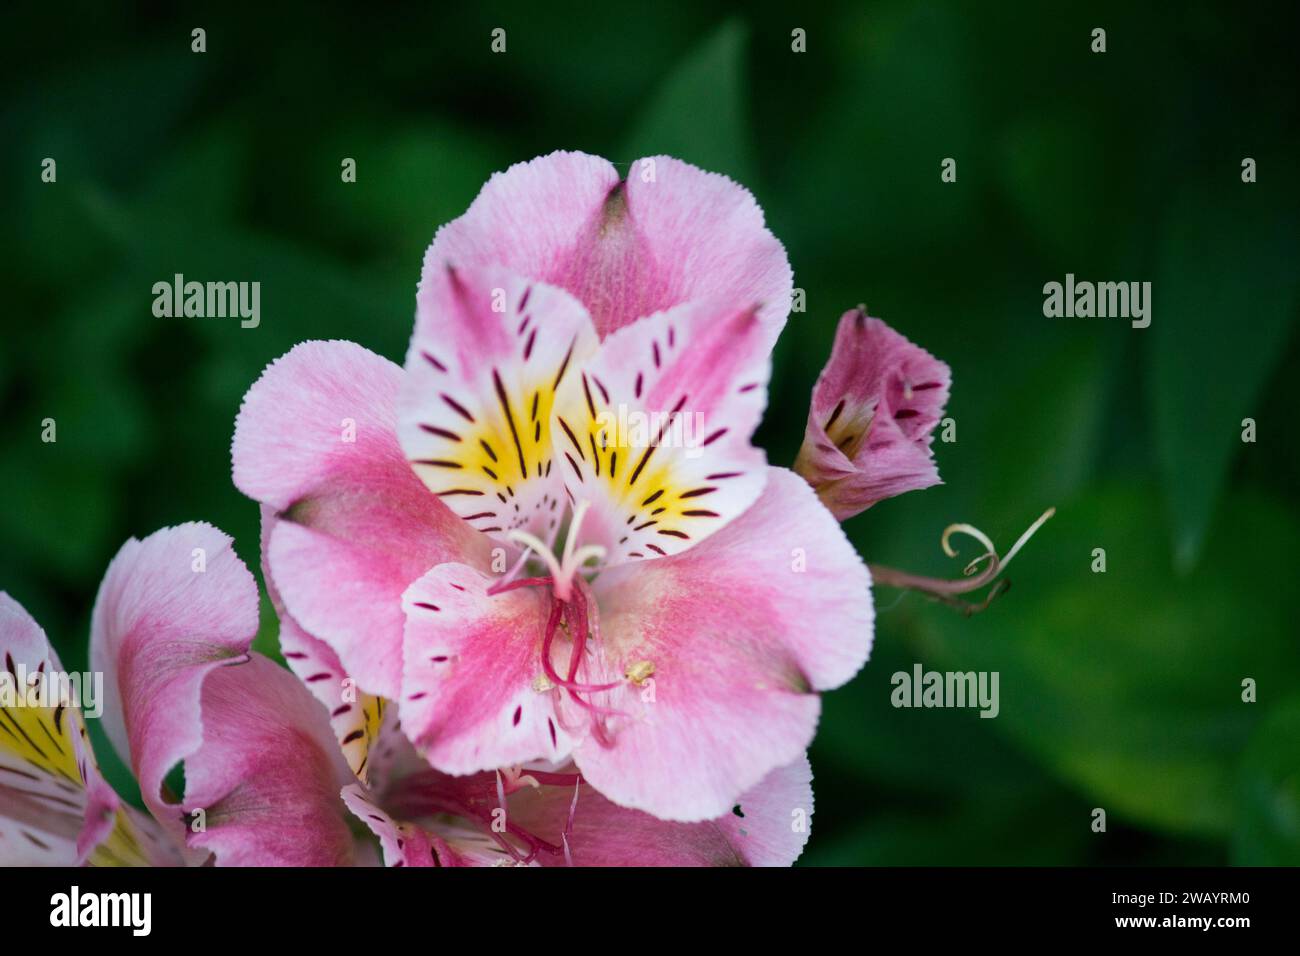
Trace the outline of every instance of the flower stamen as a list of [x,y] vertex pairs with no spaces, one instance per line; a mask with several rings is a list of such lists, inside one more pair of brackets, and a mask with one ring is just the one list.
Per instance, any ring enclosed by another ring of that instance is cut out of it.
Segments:
[[951,546],[951,537],[956,534],[963,534],[979,542],[986,550],[967,563],[963,570],[965,578],[955,580],[941,579],[916,575],[886,566],[873,564],[869,565],[874,584],[919,591],[960,610],[968,616],[986,609],[996,598],[1008,589],[1010,583],[1005,579],[998,581],[983,601],[975,604],[962,600],[956,596],[980,589],[994,582],[1014,557],[1043,524],[1056,513],[1053,506],[1039,516],[1020,536],[1004,557],[1000,558],[991,539],[979,529],[967,523],[955,523],[945,528],[941,538],[941,547],[948,557],[957,557],[957,551]]
[[550,572],[553,588],[557,598],[562,602],[570,601],[574,580],[585,563],[592,559],[601,560],[607,552],[601,545],[576,546],[583,519],[590,506],[588,501],[584,500],[575,505],[561,557],[557,559],[552,549],[531,533],[516,529],[509,532],[508,537],[536,554],[545,564]]

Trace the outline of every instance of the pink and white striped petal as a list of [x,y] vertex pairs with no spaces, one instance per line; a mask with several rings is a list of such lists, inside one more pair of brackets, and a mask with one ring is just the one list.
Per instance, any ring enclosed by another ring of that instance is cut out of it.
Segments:
[[69,866],[86,864],[100,866],[171,865],[182,863],[177,845],[151,820],[122,803],[100,773],[87,737],[84,719],[76,700],[69,700],[71,685],[42,629],[12,597],[0,591],[0,721],[0,866]]
[[397,820],[384,811],[360,785],[352,785],[343,789],[342,798],[349,810],[379,839],[384,865],[390,867],[453,867],[479,864],[467,862],[454,847],[421,825]]
[[327,709],[336,740],[351,768],[361,782],[369,781],[371,752],[385,722],[386,699],[361,692],[354,680],[348,676],[337,656],[328,645],[310,636],[286,613],[280,613],[280,650],[290,668]]
[[548,541],[558,532],[564,504],[552,446],[552,408],[556,393],[598,346],[587,312],[576,299],[559,289],[525,279],[498,267],[474,268],[448,267],[424,276],[419,293],[416,327],[407,360],[407,373],[401,393],[398,431],[403,448],[413,467],[434,495],[475,528],[505,542],[510,530],[521,529]]
[[760,495],[766,475],[764,453],[749,443],[765,406],[769,364],[765,334],[755,309],[696,302],[650,316],[607,337],[600,350],[562,389],[556,405],[555,451],[569,498],[592,504],[581,528],[581,542],[603,546],[607,565],[677,553],[707,538],[743,512]]

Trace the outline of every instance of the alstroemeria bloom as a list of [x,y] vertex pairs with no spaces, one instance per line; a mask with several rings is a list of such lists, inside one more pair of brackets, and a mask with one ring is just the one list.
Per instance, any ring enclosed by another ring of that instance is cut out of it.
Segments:
[[[218,863],[304,865],[353,862],[357,845],[346,822],[338,792],[353,779],[319,707],[293,675],[248,649],[259,625],[257,586],[224,534],[206,524],[186,524],[126,543],[112,562],[100,587],[93,616],[90,657],[92,671],[103,675],[102,717],[107,735],[136,776],[152,818],[125,805],[99,775],[77,702],[36,696],[37,680],[24,699],[0,708],[0,864],[180,865],[201,863],[215,853]],[[14,683],[18,674],[62,675],[61,667],[38,624],[10,596],[0,593],[0,654]],[[185,794],[169,794],[164,781],[170,769],[184,761]]]
[[[821,691],[848,681],[866,659],[873,629],[869,574],[830,514],[794,474],[768,466],[749,440],[764,407],[770,348],[789,308],[790,268],[750,194],[730,181],[664,157],[633,163],[626,182],[603,159],[559,152],[493,176],[464,217],[441,229],[424,262],[414,332],[404,371],[349,343],[306,343],[271,365],[244,400],[233,444],[235,482],[264,506],[264,565],[287,628],[286,656],[332,714],[360,774],[385,700],[398,702],[403,730],[434,769],[459,777],[534,762],[567,765],[612,803],[683,822],[719,819],[769,773],[800,759],[815,730]],[[353,681],[367,696],[349,704],[338,692]]]
[[[153,818],[123,803],[100,775],[71,686],[39,626],[11,596],[0,596],[0,865],[365,865],[380,861],[371,838],[358,838],[354,817],[376,834],[389,865],[497,865],[503,863],[599,865],[785,865],[796,859],[807,837],[812,798],[806,758],[774,771],[724,818],[702,824],[674,824],[609,804],[572,772],[525,769],[465,778],[443,777],[417,758],[391,722],[375,731],[376,778],[369,789],[356,781],[333,737],[327,715],[296,677],[249,649],[258,622],[256,584],[221,532],[204,524],[187,524],[126,543],[108,569],[96,601],[91,642],[91,667],[104,676],[104,698],[85,702],[102,708],[106,732],[136,775]],[[177,763],[184,764],[185,792],[172,795],[163,780]]]
[[940,483],[931,448],[932,434],[948,398],[951,379],[950,367],[860,308],[846,312],[840,319],[831,356],[814,386],[804,442],[794,467],[817,491],[820,499],[842,521],[889,497]]

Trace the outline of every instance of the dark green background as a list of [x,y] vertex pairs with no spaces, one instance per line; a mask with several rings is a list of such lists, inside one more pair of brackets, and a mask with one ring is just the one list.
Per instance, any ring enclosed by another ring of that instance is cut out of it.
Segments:
[[[829,694],[813,754],[817,807],[806,863],[1300,863],[1300,668],[1295,605],[1300,458],[1296,444],[1297,153],[1296,31],[1285,4],[1073,5],[846,2],[746,8],[638,3],[465,9],[418,4],[367,14],[315,5],[173,14],[163,5],[6,10],[0,61],[3,321],[0,372],[0,582],[42,622],[70,667],[84,663],[90,606],[106,563],[125,538],[200,517],[234,534],[243,558],[257,566],[257,508],[231,486],[228,448],[239,400],[265,364],[305,338],[349,338],[400,362],[406,346],[421,255],[438,225],[462,213],[490,172],[559,147],[589,150],[621,163],[659,151],[735,176],[757,195],[808,296],[777,348],[769,413],[758,437],[776,463],[791,462],[838,314],[859,302],[952,365],[957,443],[935,445],[945,485],[884,503],[846,525],[866,559],[934,574],[958,573],[937,544],[946,523],[971,521],[1004,547],[1049,504],[1060,510],[1011,567],[1012,591],[971,621],[915,596],[880,590],[874,659],[848,687]],[[1001,716],[981,721],[974,711],[892,709],[890,675],[913,665],[1001,672]],[[262,283],[262,327],[243,331],[235,320],[154,318],[150,286],[175,274]],[[1153,323],[1042,317],[1042,285],[1070,272],[1085,280],[1153,281]],[[193,26],[207,28],[207,54],[188,51]],[[58,160],[58,184],[39,182],[44,156]],[[1089,52],[1094,26],[1108,29],[1108,53]],[[357,159],[358,183],[339,182],[343,156]],[[940,183],[942,158],[958,159],[958,182]],[[489,32],[508,30],[508,53],[490,53]],[[1258,160],[1258,183],[1240,182],[1244,156]],[[40,442],[42,418],[57,419],[58,443]],[[790,52],[792,28],[807,30],[808,53]],[[1244,677],[1258,681],[1258,703],[1240,702]],[[1093,807],[1108,810],[1107,833],[1090,831]],[[1107,549],[1107,573],[1089,571],[1094,547]],[[1257,420],[1258,442],[1240,442],[1245,416]],[[269,614],[258,646],[275,651]]]

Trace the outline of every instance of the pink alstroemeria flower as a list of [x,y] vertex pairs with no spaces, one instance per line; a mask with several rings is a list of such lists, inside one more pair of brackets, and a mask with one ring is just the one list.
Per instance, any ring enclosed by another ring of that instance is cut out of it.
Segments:
[[[773,772],[720,821],[689,825],[667,823],[608,803],[572,773],[519,769],[501,776],[443,777],[421,762],[391,723],[376,745],[380,768],[374,788],[358,784],[331,732],[327,716],[297,677],[249,649],[258,624],[257,587],[224,534],[205,524],[187,524],[126,543],[108,569],[95,605],[90,666],[104,676],[103,718],[107,735],[135,773],[152,817],[124,804],[99,774],[81,710],[64,700],[35,697],[41,681],[64,673],[38,624],[9,596],[0,592],[0,655],[10,697],[0,697],[0,865],[365,865],[380,862],[372,839],[356,837],[353,814],[378,837],[384,860],[391,865],[497,865],[505,863],[600,865],[789,865],[807,840],[807,821],[813,806],[806,758]],[[177,762],[185,764],[185,794],[169,794],[163,779]],[[384,805],[404,814],[401,822],[387,815]]]
[[[404,370],[348,342],[307,342],[272,364],[246,396],[236,427],[232,458],[236,485],[264,506],[264,569],[286,626],[285,656],[334,716],[336,731],[362,779],[386,701],[397,701],[405,733],[436,772],[461,777],[527,764],[568,765],[611,803],[683,823],[720,819],[773,771],[802,759],[820,713],[818,693],[848,681],[868,657],[873,621],[869,575],[832,516],[792,472],[770,467],[749,441],[765,403],[770,348],[789,310],[790,266],[749,193],[726,179],[664,157],[633,162],[625,182],[604,159],[558,152],[494,175],[464,217],[442,228],[425,258],[413,337]],[[354,682],[365,693],[353,703],[339,697]]]
[[[101,777],[86,735],[83,714],[65,701],[49,706],[18,704],[0,709],[0,864],[197,865],[214,855],[223,864],[317,865],[353,862],[356,843],[342,815],[319,798],[328,794],[340,808],[339,790],[354,780],[317,705],[290,673],[248,650],[258,626],[258,597],[254,579],[232,550],[230,538],[208,525],[197,523],[165,529],[141,541],[129,540],[111,563],[98,594],[93,617],[90,654],[92,672],[103,674],[102,716],[107,736],[136,776],[152,818],[124,804]],[[0,654],[10,675],[63,672],[38,624],[10,596],[0,593]],[[163,780],[172,767],[185,762],[185,794],[168,794]]]
[[933,430],[942,417],[952,380],[949,367],[859,307],[841,316],[830,357],[813,390],[804,441],[794,467],[815,489],[821,499],[840,521],[854,516],[882,499],[941,483],[931,448]]

